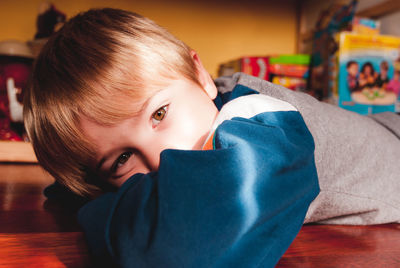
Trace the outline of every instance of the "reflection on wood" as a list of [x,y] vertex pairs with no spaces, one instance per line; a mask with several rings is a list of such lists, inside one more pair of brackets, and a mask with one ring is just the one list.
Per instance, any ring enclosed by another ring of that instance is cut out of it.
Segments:
[[53,182],[52,178],[37,165],[31,164],[0,164],[0,267],[90,267],[89,257],[84,236],[77,223],[75,214],[53,203],[47,201],[43,194],[43,189]]
[[[56,204],[46,200],[42,193],[44,188],[54,180],[37,165],[0,164],[0,267],[90,267],[90,260],[84,237],[76,221],[74,213]],[[388,224],[377,226],[345,226],[311,225],[304,226],[298,236],[280,261],[277,267],[400,267],[400,224]]]
[[278,267],[400,267],[400,224],[384,224],[386,225],[364,226],[344,226],[322,225],[312,225],[304,226],[299,234],[293,243],[279,263]]
[[36,265],[38,267],[86,267],[90,264],[87,261],[87,252],[84,239],[83,234],[79,232],[69,232],[65,233],[29,233],[7,234],[0,234],[0,257],[0,267],[32,267]]

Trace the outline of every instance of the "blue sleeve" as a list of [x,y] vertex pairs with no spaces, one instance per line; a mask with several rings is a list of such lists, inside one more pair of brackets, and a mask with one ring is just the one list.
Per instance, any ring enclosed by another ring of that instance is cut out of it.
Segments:
[[[319,192],[317,174],[314,161],[314,142],[299,112],[270,112],[258,115],[250,119],[236,118],[223,122],[218,128],[214,136],[215,150],[199,151],[166,150],[162,151],[159,172],[149,174],[137,174],[132,177],[115,193],[106,197],[109,206],[98,200],[88,203],[78,215],[89,241],[103,241],[104,245],[92,251],[96,258],[108,256],[119,266],[126,267],[273,267],[284,253],[300,229],[309,205]],[[90,230],[94,220],[97,224],[96,231]]]

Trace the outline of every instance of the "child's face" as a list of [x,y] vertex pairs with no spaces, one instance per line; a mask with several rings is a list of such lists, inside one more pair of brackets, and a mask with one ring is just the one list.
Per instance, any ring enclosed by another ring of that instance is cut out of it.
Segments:
[[355,77],[357,76],[359,67],[358,64],[355,63],[351,64],[348,68],[348,72],[351,76]]
[[212,100],[216,97],[217,89],[208,75],[205,89],[185,79],[171,80],[168,86],[157,93],[146,102],[143,110],[138,116],[134,116],[114,126],[103,126],[82,117],[81,124],[85,133],[94,144],[96,149],[96,162],[93,167],[105,180],[118,187],[135,173],[146,173],[157,170],[159,166],[159,157],[161,152],[166,149],[200,150],[207,137],[218,111]]
[[364,74],[369,75],[373,74],[372,73],[372,70],[370,66],[366,66],[364,70]]

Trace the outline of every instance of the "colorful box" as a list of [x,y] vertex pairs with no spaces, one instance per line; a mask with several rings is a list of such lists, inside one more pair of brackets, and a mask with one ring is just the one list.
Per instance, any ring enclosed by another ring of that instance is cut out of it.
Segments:
[[380,22],[375,20],[370,19],[368,18],[354,17],[352,24],[352,31],[353,33],[364,34],[374,35],[380,33]]
[[338,92],[338,103],[340,107],[362,114],[370,114],[388,111],[397,111],[399,93],[400,91],[400,71],[395,68],[399,61],[400,37],[377,35],[359,34],[347,32],[343,32],[338,35],[338,40],[339,48],[337,54],[338,64],[337,68],[338,74],[337,82]]
[[270,64],[269,69],[270,73],[275,75],[279,75],[292,77],[303,78],[307,78],[308,76],[308,72],[309,68],[307,65],[303,65],[283,64]]
[[282,54],[284,55],[279,55],[270,57],[269,63],[272,64],[281,64],[300,65],[307,65],[307,67],[310,63],[310,55],[306,54]]
[[304,92],[306,89],[306,79],[302,78],[295,77],[281,76],[274,76],[272,79],[272,83],[283,86],[287,88],[295,91],[299,91]]
[[229,76],[237,72],[241,72],[258,77],[265,80],[269,79],[269,57],[242,57],[242,58],[219,65],[218,76]]

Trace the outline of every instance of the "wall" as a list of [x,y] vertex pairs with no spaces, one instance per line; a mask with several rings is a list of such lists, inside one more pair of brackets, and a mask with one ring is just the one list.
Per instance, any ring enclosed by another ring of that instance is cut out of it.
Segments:
[[381,33],[387,35],[393,35],[400,36],[400,27],[398,26],[400,21],[400,12],[397,12],[390,14],[379,19],[381,24]]
[[[160,0],[141,1],[137,0],[117,0],[113,1],[97,0],[53,0],[54,5],[66,14],[68,18],[81,11],[95,7],[115,7],[134,11],[150,18],[168,29],[198,52],[206,68],[212,75],[216,76],[218,64],[245,55],[262,55],[278,53],[296,53],[297,13],[295,0],[270,1],[266,0],[244,0],[240,1],[216,0],[191,1],[177,0],[164,1]],[[0,0],[0,40],[13,39],[24,41],[32,39],[36,31],[36,19],[38,7],[43,0]]]

